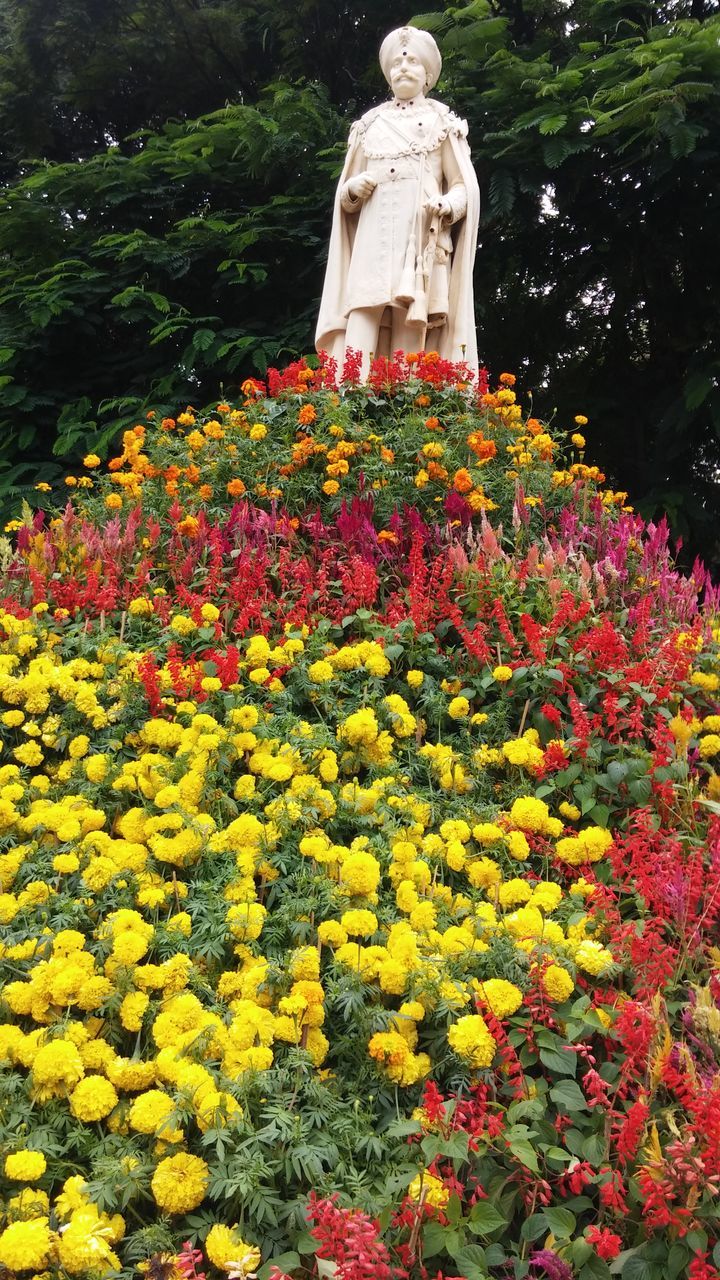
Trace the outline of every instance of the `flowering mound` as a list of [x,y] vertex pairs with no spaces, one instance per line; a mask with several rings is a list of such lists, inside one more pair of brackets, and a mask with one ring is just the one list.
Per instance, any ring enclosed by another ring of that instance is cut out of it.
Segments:
[[506,374],[492,391],[430,355],[376,367],[369,388],[301,363],[243,387],[243,402],[136,425],[105,469],[93,454],[57,516],[29,512],[3,549],[0,673],[0,1062],[3,1215],[0,1221],[0,1267],[16,1275],[195,1277],[310,1277],[336,1267],[339,1280],[516,1277],[710,1280],[719,1275],[720,1107],[720,726],[717,600],[700,567],[686,578],[673,567],[664,527],[647,526],[584,460],[585,439],[525,417]]

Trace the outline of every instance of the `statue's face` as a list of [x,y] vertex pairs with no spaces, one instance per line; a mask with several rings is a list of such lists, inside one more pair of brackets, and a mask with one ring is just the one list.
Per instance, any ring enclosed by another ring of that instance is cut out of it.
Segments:
[[391,87],[396,97],[400,99],[411,99],[424,91],[427,77],[426,68],[420,59],[407,48],[400,50],[391,63],[389,74]]

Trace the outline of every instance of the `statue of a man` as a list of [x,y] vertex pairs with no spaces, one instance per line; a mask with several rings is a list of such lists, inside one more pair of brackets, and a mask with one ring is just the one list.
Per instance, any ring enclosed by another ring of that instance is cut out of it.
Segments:
[[467,124],[442,103],[426,96],[439,78],[442,58],[433,36],[419,29],[405,27],[391,32],[380,45],[380,65],[393,93],[390,100],[366,112],[351,128],[346,159],[336,194],[327,268],[316,335],[316,348],[336,358],[341,369],[347,349],[363,352],[362,377],[367,378],[370,356],[435,348],[444,358],[478,368],[472,281],[479,213],[479,191],[467,141]]

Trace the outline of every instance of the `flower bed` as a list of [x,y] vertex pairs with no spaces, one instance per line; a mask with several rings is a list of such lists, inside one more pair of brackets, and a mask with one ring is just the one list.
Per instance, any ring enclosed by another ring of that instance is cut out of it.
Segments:
[[0,942],[3,1180],[0,1263],[11,1274],[195,1276],[310,1276],[331,1262],[340,1277],[641,1277],[717,1276],[720,1170],[720,817],[717,599],[701,568],[685,577],[673,565],[664,528],[648,527],[584,460],[583,419],[564,432],[523,415],[508,374],[491,390],[430,356],[378,368],[369,389],[302,362],[243,387],[243,402],[138,425],[104,469],[92,454],[56,516],[29,512],[4,550],[0,667]]

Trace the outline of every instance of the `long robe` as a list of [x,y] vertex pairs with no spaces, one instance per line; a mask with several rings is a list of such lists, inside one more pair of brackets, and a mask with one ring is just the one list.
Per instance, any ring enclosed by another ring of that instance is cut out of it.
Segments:
[[[405,309],[407,323],[417,325],[419,345],[437,349],[442,357],[478,368],[472,280],[479,215],[479,191],[467,141],[467,124],[436,100],[422,98],[418,104],[388,103],[371,110],[352,126],[344,168],[337,188],[327,267],[316,336],[316,349],[328,351],[342,367],[348,314],[357,307],[396,307]],[[369,199],[352,201],[347,189],[350,178],[367,170],[378,183]],[[425,213],[424,204],[441,196],[447,197],[453,210],[450,218]]]

